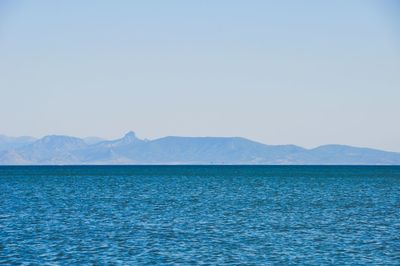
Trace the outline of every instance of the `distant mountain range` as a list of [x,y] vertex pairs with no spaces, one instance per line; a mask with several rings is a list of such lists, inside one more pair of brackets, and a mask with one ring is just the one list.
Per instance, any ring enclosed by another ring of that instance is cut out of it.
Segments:
[[7,137],[0,134],[0,165],[85,165],[98,164],[102,165],[109,164],[268,164],[281,165],[285,164],[352,165],[400,165],[400,153],[382,151],[380,150],[339,145],[326,145],[311,149],[307,149],[293,145],[268,145],[238,137],[181,137],[171,136],[153,140],[144,140],[137,138],[134,132],[129,132],[123,137],[116,140],[105,140],[93,137],[83,139],[69,136],[52,135],[37,139],[30,137]]

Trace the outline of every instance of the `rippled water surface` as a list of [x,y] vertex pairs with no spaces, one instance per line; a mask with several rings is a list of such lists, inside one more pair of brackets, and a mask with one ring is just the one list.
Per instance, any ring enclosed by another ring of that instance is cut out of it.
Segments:
[[0,264],[60,264],[64,265],[83,264],[151,265],[158,264],[209,264],[228,265],[237,264],[258,265],[262,264],[283,265],[295,264],[318,265],[400,265],[400,167],[369,167],[265,166],[106,166],[85,167],[0,167]]

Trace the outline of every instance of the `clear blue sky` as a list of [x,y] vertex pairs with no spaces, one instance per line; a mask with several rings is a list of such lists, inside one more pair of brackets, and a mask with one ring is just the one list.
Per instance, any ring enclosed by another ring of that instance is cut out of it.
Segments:
[[115,138],[130,130],[136,131],[139,137],[153,138],[169,135],[202,136],[242,136],[270,144],[292,143],[308,147],[331,143],[365,146],[400,151],[400,1],[369,0],[309,1],[46,1],[0,1],[0,133],[10,135],[31,135],[39,137],[48,134],[61,134]]

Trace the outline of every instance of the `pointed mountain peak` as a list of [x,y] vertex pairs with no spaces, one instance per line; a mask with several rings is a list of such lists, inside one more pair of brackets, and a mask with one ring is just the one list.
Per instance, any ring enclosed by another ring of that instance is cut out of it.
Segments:
[[125,140],[126,138],[130,138],[131,140],[131,138],[136,139],[136,135],[135,132],[131,131],[127,132],[124,136]]
[[131,143],[135,142],[140,141],[140,139],[136,137],[136,136],[135,132],[131,131],[130,131],[126,133],[122,139],[121,139],[123,143]]

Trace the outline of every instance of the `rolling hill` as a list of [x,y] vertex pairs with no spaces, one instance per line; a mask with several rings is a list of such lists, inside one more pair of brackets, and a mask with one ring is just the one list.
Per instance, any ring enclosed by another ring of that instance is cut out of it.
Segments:
[[99,140],[91,142],[75,137],[55,135],[46,136],[40,139],[36,139],[25,137],[25,142],[18,142],[11,146],[9,137],[0,138],[0,147],[6,147],[0,150],[0,164],[5,165],[72,165],[113,164],[269,164],[278,165],[287,164],[356,165],[400,165],[400,153],[389,152],[373,149],[339,145],[326,145],[311,149],[307,149],[293,145],[267,145],[247,139],[238,137],[184,137],[170,136],[153,140],[144,140],[137,138],[134,132],[129,132],[118,140]]

